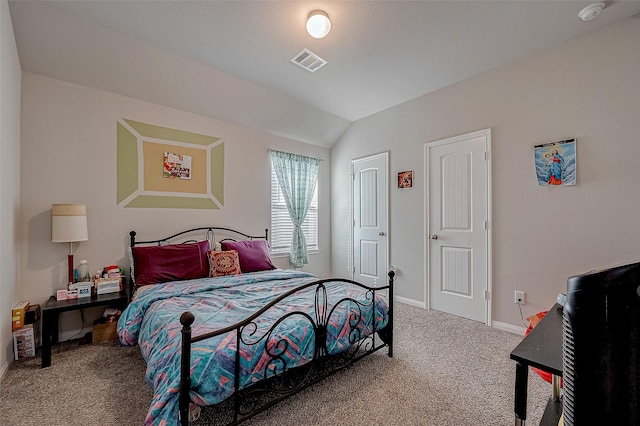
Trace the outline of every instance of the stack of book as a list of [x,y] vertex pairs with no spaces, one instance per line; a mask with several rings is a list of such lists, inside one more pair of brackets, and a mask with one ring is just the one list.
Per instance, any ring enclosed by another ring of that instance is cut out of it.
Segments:
[[119,267],[114,265],[114,266],[107,267],[103,273],[103,278],[96,278],[95,282],[96,294],[105,294],[117,292],[121,291],[122,287],[122,279],[121,272]]
[[22,326],[18,328],[15,327],[15,318],[12,322],[13,327],[13,338],[14,358],[16,361],[24,358],[36,356],[36,349],[39,344],[40,334],[39,326],[40,322],[40,306],[37,304],[31,305],[27,302],[20,302],[13,310],[12,314],[13,316],[17,313],[20,318]]

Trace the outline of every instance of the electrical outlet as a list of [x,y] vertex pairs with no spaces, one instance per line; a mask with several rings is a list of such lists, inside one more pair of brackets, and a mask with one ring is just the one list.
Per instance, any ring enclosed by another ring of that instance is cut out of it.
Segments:
[[525,292],[521,291],[515,291],[514,294],[514,303],[516,304],[525,305]]

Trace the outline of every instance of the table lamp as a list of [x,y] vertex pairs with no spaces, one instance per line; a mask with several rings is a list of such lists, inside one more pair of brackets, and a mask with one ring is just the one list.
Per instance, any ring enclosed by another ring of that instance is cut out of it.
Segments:
[[88,240],[88,231],[86,209],[86,205],[74,204],[52,204],[52,242],[69,242],[68,269],[68,282],[73,284],[73,257],[72,246],[73,242],[84,241]]

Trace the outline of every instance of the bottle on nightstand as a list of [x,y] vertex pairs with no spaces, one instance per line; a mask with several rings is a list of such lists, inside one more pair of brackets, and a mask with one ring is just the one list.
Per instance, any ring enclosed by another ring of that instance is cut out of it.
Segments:
[[89,271],[87,260],[81,260],[80,263],[79,268],[78,266],[79,276],[78,281],[81,282],[91,281],[91,277]]

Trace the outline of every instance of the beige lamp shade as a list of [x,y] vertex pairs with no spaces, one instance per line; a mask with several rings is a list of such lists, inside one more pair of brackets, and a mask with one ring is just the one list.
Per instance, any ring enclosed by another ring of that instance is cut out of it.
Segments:
[[52,242],[71,242],[84,241],[88,240],[88,231],[86,209],[86,205],[72,204],[54,204],[52,207]]

